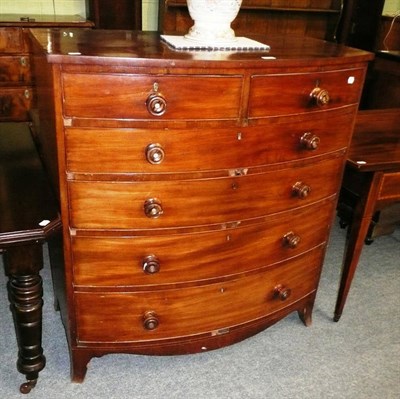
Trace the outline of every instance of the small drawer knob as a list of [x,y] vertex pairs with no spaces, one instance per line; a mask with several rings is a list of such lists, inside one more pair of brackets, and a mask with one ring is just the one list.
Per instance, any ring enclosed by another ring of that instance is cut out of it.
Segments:
[[290,297],[291,293],[291,289],[288,288],[280,284],[281,285],[277,285],[274,289],[274,298],[279,299],[282,301],[284,301],[288,299]]
[[310,186],[302,182],[297,182],[293,185],[292,190],[294,195],[299,198],[304,199],[310,194],[311,190]]
[[148,97],[146,101],[146,106],[149,113],[154,116],[161,116],[166,112],[167,106],[167,102],[164,96],[158,91],[159,89],[159,85],[156,81],[153,85],[153,91]]
[[154,255],[147,255],[142,261],[142,265],[143,271],[147,274],[154,274],[159,272],[160,268],[160,263],[158,258]]
[[300,242],[300,236],[291,231],[284,235],[283,240],[283,245],[286,247],[293,248],[293,249],[297,247]]
[[145,329],[151,331],[151,330],[155,330],[159,325],[159,320],[157,314],[153,311],[146,311],[143,317],[143,325]]
[[160,144],[156,143],[152,143],[147,146],[145,152],[147,161],[151,164],[160,164],[164,161],[165,154],[164,150]]
[[318,147],[320,143],[320,138],[310,132],[305,132],[300,139],[300,143],[302,147],[303,148],[309,150],[316,150]]
[[315,106],[321,107],[326,106],[330,101],[330,97],[328,91],[319,87],[315,87],[310,94],[310,97]]
[[150,198],[145,201],[144,206],[144,212],[147,217],[150,218],[154,219],[159,217],[163,214],[163,210],[162,206],[161,201],[156,198]]

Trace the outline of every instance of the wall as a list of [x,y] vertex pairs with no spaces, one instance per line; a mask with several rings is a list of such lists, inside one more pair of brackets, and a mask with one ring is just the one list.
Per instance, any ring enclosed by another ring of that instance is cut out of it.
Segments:
[[[8,0],[1,0],[0,5],[0,14],[15,13],[21,13],[22,9],[24,14],[51,14],[70,15],[79,14],[85,17],[85,0]],[[143,0],[142,8],[143,10],[143,30],[157,30],[158,12],[158,0]],[[384,15],[394,15],[400,11],[400,0],[385,0]]]
[[22,14],[26,15],[33,14],[48,14],[71,15],[79,14],[85,17],[85,0],[9,0],[1,0],[0,5],[0,14]]
[[[23,13],[25,15],[33,14],[40,15],[56,14],[63,15],[73,15],[78,14],[82,16],[86,16],[85,7],[85,0],[4,0],[0,0],[0,14],[19,14]],[[142,4],[143,16],[143,30],[157,30],[158,14],[158,0],[143,0]]]
[[392,16],[400,12],[400,0],[385,0],[384,10],[383,11],[383,15],[390,15]]
[[158,28],[158,0],[143,0],[142,3],[142,10],[143,20],[142,22],[143,26],[143,30],[157,30]]

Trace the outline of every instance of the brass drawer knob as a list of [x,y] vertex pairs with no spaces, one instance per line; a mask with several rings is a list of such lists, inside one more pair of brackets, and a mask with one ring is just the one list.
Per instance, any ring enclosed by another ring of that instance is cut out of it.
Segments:
[[158,83],[157,82],[153,84],[153,91],[148,97],[146,101],[146,106],[149,113],[154,116],[161,116],[166,112],[167,106],[167,102],[164,96],[158,91],[159,87]]
[[284,286],[280,284],[281,285],[277,285],[274,289],[274,298],[279,299],[282,301],[284,301],[288,299],[291,295],[291,289]]
[[142,265],[143,271],[147,274],[154,274],[159,272],[160,268],[160,263],[158,258],[154,255],[147,255],[142,261]]
[[311,190],[310,186],[302,182],[297,182],[293,185],[292,190],[293,194],[297,197],[303,199],[305,199],[310,194]]
[[161,201],[156,198],[150,198],[145,201],[144,206],[144,212],[147,217],[150,218],[154,219],[159,217],[163,214],[163,210],[162,206]]
[[164,161],[165,154],[164,150],[160,144],[156,143],[152,143],[147,146],[145,152],[147,161],[151,164],[160,164]]
[[283,245],[286,247],[293,248],[293,249],[297,247],[300,242],[300,236],[291,231],[284,235],[283,240]]
[[321,107],[326,106],[330,101],[330,97],[328,91],[319,87],[315,87],[310,94],[310,97],[315,106]]
[[145,329],[151,331],[151,330],[155,330],[159,325],[159,320],[157,314],[153,311],[146,311],[143,317],[143,325]]
[[305,132],[300,139],[300,143],[302,147],[303,148],[309,150],[316,150],[318,147],[320,143],[320,138],[310,132]]

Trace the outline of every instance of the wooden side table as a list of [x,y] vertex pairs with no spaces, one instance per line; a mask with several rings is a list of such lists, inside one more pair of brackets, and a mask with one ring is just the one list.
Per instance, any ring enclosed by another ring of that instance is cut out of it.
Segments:
[[19,371],[26,375],[27,381],[20,386],[21,393],[28,393],[36,384],[39,372],[45,367],[45,359],[42,346],[42,279],[39,273],[43,266],[42,244],[54,233],[60,230],[61,224],[57,204],[38,154],[27,123],[0,123],[0,208],[1,212],[0,225],[0,254],[4,254],[4,262],[5,272],[8,277],[8,283],[7,288],[16,331],[18,347],[18,357],[17,366]]
[[365,240],[374,213],[378,210],[400,201],[400,110],[396,109],[388,109],[360,111],[357,118],[353,139],[349,150],[348,159],[342,189],[342,195],[345,190],[354,193],[357,199],[349,228],[344,257],[342,274],[334,317],[335,322],[340,319]]

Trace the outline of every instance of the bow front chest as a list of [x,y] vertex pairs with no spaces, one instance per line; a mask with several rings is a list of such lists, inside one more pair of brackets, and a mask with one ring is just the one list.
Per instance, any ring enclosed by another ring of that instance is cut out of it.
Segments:
[[58,180],[62,209],[64,267],[54,271],[55,287],[70,347],[73,381],[83,381],[88,361],[94,356],[117,352],[163,355],[203,352],[232,344],[257,333],[294,311],[298,312],[303,322],[309,325],[355,115],[370,54],[314,39],[281,37],[267,39],[271,52],[174,51],[154,33],[119,31],[37,31],[32,33],[41,117],[41,138],[48,162]]

